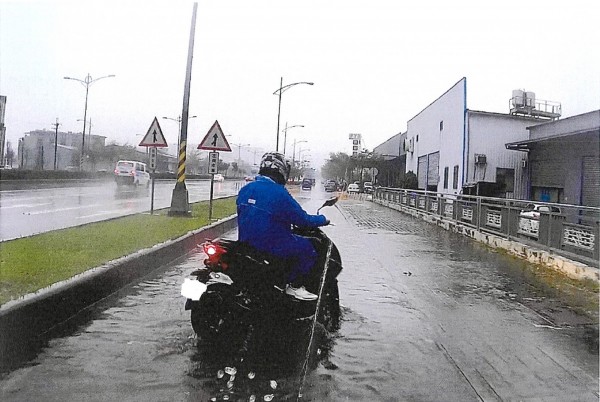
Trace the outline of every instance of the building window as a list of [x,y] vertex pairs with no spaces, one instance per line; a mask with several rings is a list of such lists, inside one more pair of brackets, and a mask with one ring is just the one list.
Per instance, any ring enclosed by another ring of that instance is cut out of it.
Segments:
[[448,189],[448,181],[449,167],[445,167],[444,170],[444,178],[443,187],[444,189]]
[[443,121],[444,120],[440,121],[439,126],[440,132],[443,131]]
[[459,166],[457,165],[455,165],[453,169],[453,189],[458,189],[458,180]]

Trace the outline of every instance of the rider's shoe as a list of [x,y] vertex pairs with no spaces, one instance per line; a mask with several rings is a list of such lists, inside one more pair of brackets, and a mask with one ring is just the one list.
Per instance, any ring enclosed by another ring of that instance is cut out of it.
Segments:
[[318,296],[312,293],[307,291],[304,286],[299,287],[295,288],[288,284],[286,287],[286,294],[296,298],[297,299],[307,301],[311,301],[315,300],[319,297]]

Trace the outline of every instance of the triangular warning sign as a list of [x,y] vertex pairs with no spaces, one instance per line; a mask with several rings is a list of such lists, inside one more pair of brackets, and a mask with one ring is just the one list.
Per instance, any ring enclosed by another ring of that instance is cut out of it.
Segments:
[[215,122],[197,148],[200,149],[207,150],[222,151],[231,152],[231,149],[225,136],[222,131],[218,121]]
[[166,147],[168,146],[159,124],[157,118],[155,117],[146,135],[140,143],[139,146],[154,147]]

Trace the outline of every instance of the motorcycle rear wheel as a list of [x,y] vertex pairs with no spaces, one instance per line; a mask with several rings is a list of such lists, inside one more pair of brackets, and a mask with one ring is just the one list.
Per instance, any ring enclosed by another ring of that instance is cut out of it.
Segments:
[[200,339],[204,341],[216,341],[225,333],[231,329],[233,323],[230,310],[224,307],[220,297],[207,294],[204,294],[199,301],[194,303],[191,308],[191,320],[192,328]]

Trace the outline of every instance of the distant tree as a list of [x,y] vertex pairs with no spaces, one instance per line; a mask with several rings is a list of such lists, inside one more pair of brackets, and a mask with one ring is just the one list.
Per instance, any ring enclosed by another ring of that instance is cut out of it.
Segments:
[[229,169],[230,165],[231,164],[223,162],[220,158],[218,165],[218,171],[221,172],[225,172]]
[[199,150],[195,148],[190,150],[187,154],[186,159],[186,168],[190,168],[189,169],[190,174],[195,174],[200,172],[200,163],[201,161],[200,150]]
[[410,171],[405,174],[403,179],[401,183],[401,188],[408,189],[418,189],[418,181],[417,177],[415,173],[411,171]]
[[320,170],[324,179],[334,179],[336,180],[345,179],[347,175],[351,170],[352,166],[351,167],[352,162],[350,156],[344,153],[330,153],[329,161],[328,159]]

